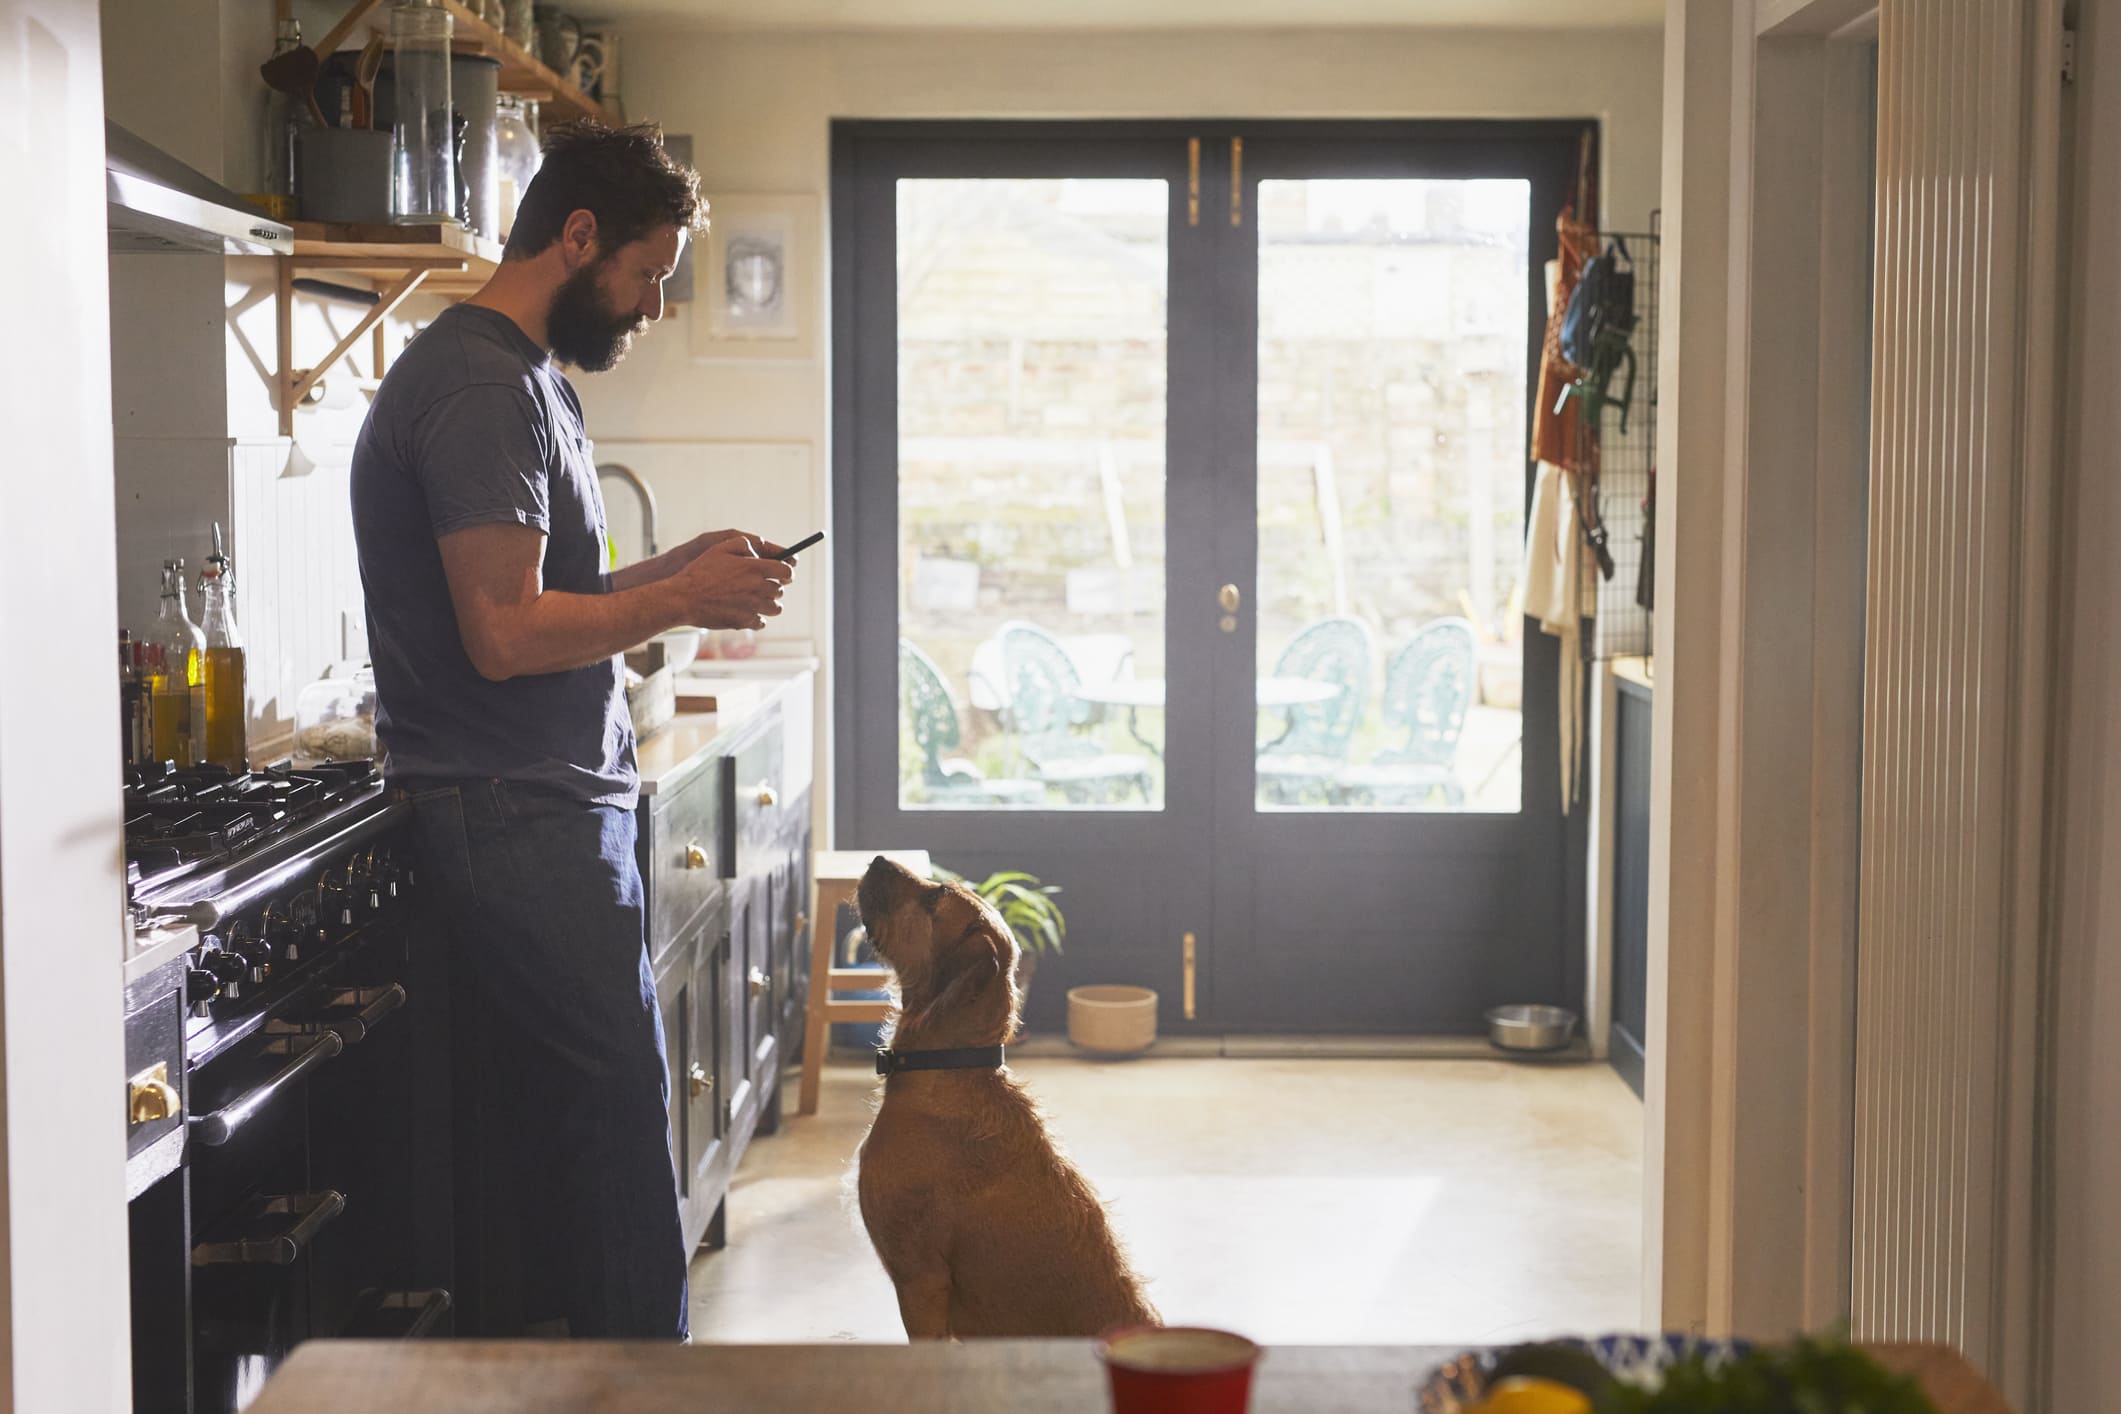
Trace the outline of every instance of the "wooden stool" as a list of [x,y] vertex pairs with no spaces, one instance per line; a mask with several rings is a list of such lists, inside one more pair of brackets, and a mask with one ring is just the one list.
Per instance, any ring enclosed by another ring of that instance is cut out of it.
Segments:
[[814,856],[810,975],[798,1113],[806,1116],[817,1111],[822,1063],[829,1043],[829,1027],[832,1022],[881,1022],[888,1017],[892,1005],[885,1001],[833,999],[833,992],[876,989],[880,978],[875,970],[836,967],[839,907],[854,903],[860,880],[878,854],[926,878],[932,871],[927,851],[818,850]]

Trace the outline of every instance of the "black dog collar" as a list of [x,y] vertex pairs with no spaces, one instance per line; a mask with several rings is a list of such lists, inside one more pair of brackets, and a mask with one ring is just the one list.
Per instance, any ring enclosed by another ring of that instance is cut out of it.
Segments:
[[880,1048],[876,1051],[877,1075],[887,1077],[901,1072],[927,1070],[972,1069],[992,1070],[1005,1066],[1005,1048],[1000,1045],[984,1047],[903,1051]]

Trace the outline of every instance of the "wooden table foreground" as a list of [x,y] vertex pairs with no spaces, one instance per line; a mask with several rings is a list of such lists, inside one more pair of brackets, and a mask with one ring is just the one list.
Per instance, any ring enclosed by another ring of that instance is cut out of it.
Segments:
[[[1091,1343],[1079,1341],[998,1341],[969,1344],[753,1346],[567,1342],[315,1342],[302,1347],[268,1384],[250,1414],[675,1414],[840,1414],[869,1408],[937,1414],[1097,1414],[1108,1407],[1105,1376]],[[1252,1414],[1412,1414],[1417,1387],[1432,1368],[1459,1351],[1450,1347],[1270,1347],[1257,1374]],[[1882,1363],[1920,1379],[1941,1414],[2011,1414],[2006,1405],[1956,1353],[1931,1345],[1870,1347]]]

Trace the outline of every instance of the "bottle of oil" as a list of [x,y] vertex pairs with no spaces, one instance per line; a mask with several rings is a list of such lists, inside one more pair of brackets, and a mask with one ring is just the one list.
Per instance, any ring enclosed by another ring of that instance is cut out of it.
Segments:
[[204,637],[185,611],[184,561],[175,559],[164,562],[160,611],[148,641],[153,650],[148,683],[151,704],[154,759],[172,761],[183,768],[200,762],[205,738]]
[[245,653],[235,614],[232,564],[224,552],[219,523],[213,528],[213,550],[202,573],[202,629],[204,637],[205,761],[239,772],[247,767],[245,672]]

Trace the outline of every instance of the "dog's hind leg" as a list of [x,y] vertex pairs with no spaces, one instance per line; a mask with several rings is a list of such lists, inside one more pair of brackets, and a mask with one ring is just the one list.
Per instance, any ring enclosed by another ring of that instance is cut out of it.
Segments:
[[910,1340],[949,1339],[950,1280],[948,1269],[939,1266],[894,1279],[903,1322]]

